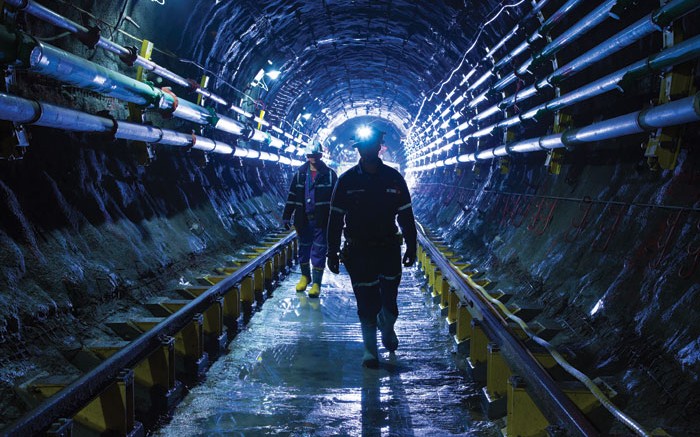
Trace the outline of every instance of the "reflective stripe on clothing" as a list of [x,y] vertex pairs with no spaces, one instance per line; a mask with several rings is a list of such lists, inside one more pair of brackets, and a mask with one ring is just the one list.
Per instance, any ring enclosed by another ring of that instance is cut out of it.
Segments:
[[408,203],[398,208],[398,211],[402,211],[404,210],[412,207],[412,203]]
[[333,212],[337,212],[342,214],[346,214],[346,211],[340,208],[334,207],[336,206],[331,206],[331,208],[330,208]]
[[353,288],[362,287],[371,287],[379,285],[380,281],[378,279],[375,281],[370,282],[354,283],[352,284]]
[[389,281],[398,280],[401,278],[401,273],[399,273],[399,274],[391,276],[384,275],[380,274],[379,277],[381,279]]

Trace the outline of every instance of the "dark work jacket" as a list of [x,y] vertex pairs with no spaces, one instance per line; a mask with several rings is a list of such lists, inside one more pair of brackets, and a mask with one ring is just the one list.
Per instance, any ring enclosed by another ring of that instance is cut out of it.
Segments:
[[[336,173],[321,161],[316,161],[317,173],[313,183],[315,203],[314,211],[316,226],[321,228],[325,228],[328,221],[330,202],[334,187],[338,178]],[[294,225],[298,228],[306,226],[308,219],[305,209],[305,185],[310,165],[306,161],[297,171],[292,179],[288,197],[283,214],[283,220],[288,221],[292,218],[292,214],[294,214]]]
[[341,233],[344,227],[346,240],[351,245],[377,247],[401,244],[396,223],[398,222],[407,246],[407,252],[415,254],[417,235],[410,195],[405,181],[399,172],[380,161],[377,173],[365,173],[359,163],[341,175],[335,188],[331,204],[331,216],[329,220],[327,240],[329,253],[334,254],[340,251]]

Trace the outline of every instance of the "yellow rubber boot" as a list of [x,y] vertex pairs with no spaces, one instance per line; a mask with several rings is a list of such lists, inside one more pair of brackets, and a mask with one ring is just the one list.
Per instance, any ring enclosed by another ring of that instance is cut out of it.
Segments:
[[320,294],[321,285],[317,283],[313,283],[308,295],[311,298],[318,298]]
[[306,289],[310,281],[310,278],[304,275],[302,275],[299,281],[296,285],[296,291],[299,292],[304,292]]

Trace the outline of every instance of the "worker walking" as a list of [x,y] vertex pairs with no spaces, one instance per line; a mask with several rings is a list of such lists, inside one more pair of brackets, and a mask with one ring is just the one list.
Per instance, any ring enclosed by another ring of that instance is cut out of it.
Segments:
[[[398,348],[399,342],[393,327],[398,316],[397,295],[402,272],[401,243],[405,239],[406,251],[403,257],[403,266],[410,267],[416,262],[416,230],[410,195],[405,181],[398,171],[384,164],[378,155],[381,148],[383,133],[372,128],[365,138],[355,144],[361,156],[359,163],[340,176],[331,200],[331,214],[328,226],[328,265],[331,272],[338,273],[341,259],[349,274],[356,299],[364,346],[363,367],[378,368],[377,327],[379,329],[384,347],[392,353]],[[341,252],[341,233],[344,228],[345,244]],[[403,234],[399,233],[396,224],[397,220]]]
[[337,174],[322,161],[322,151],[320,142],[314,141],[307,150],[307,162],[302,165],[293,176],[288,197],[282,217],[284,228],[290,228],[292,221],[297,232],[299,240],[298,261],[300,265],[302,276],[296,286],[298,292],[305,291],[310,282],[312,286],[308,294],[311,298],[319,297],[320,293],[327,252],[326,232],[331,196],[337,180]]

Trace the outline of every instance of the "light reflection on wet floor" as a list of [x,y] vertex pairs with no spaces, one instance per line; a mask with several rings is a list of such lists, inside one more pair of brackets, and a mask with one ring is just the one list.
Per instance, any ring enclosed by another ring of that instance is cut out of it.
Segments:
[[431,300],[419,288],[414,268],[404,272],[399,297],[400,314],[396,329],[401,345],[393,358],[380,346],[382,368],[377,371],[361,368],[362,344],[354,299],[347,274],[334,275],[326,271],[321,299],[310,299],[293,289],[300,275],[297,267],[266,302],[229,346],[230,352],[212,365],[205,382],[194,388],[176,410],[172,421],[156,435],[166,436],[215,435],[251,436],[261,435],[298,436],[497,436],[497,428],[471,409],[478,401],[477,389],[457,366],[446,324]]

